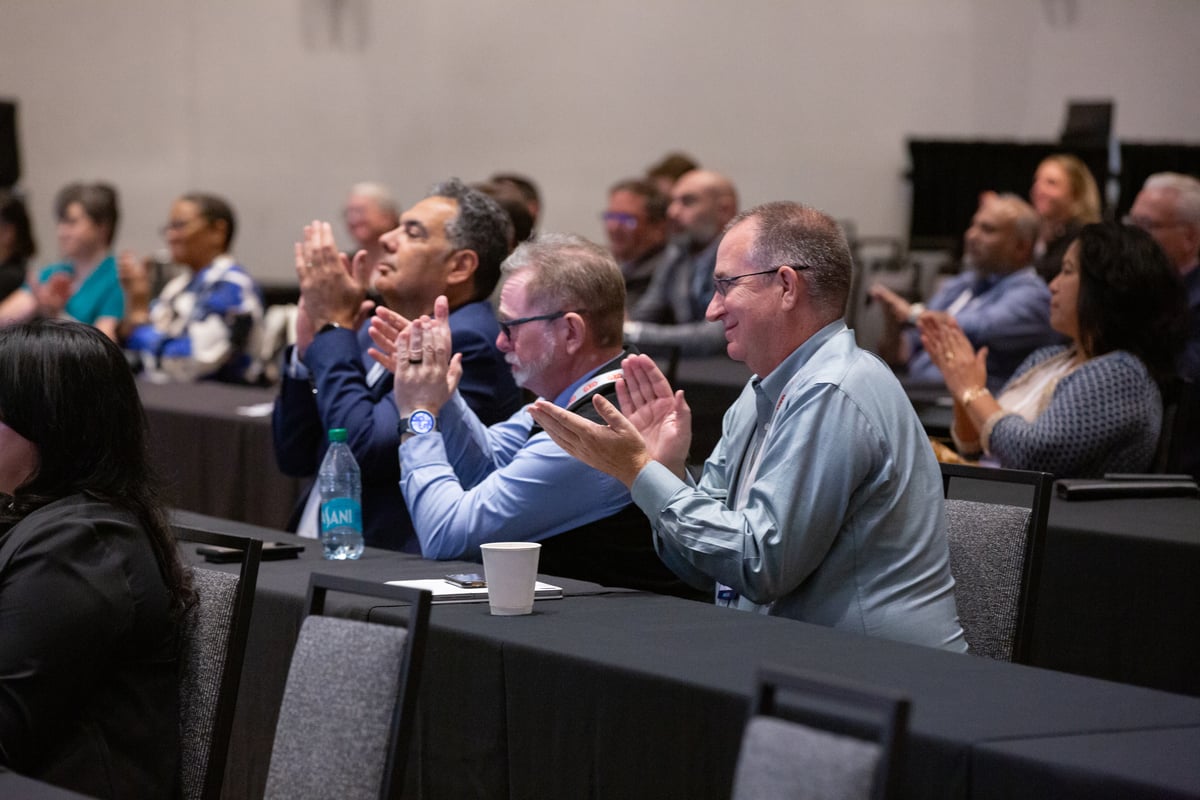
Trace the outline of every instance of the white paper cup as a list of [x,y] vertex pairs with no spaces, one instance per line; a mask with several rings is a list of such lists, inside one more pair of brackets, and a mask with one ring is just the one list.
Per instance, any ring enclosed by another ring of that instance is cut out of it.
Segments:
[[537,543],[523,542],[500,542],[481,545],[482,557],[491,615],[523,615],[532,613],[538,564],[541,545]]

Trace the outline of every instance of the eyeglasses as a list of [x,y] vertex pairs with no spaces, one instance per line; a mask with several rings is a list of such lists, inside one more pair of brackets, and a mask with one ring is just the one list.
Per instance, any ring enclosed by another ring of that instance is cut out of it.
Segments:
[[1123,225],[1136,227],[1148,232],[1152,232],[1158,230],[1186,224],[1184,221],[1180,220],[1169,222],[1162,222],[1141,216],[1126,215],[1122,219]]
[[171,220],[160,229],[160,234],[165,236],[170,232],[179,232],[185,230],[198,220],[203,220],[203,217],[198,216],[187,220]]
[[730,289],[738,282],[746,278],[756,276],[776,273],[779,269],[786,266],[798,271],[808,269],[809,265],[779,265],[767,270],[758,271],[725,278],[714,278],[713,283],[715,292],[724,298]]
[[636,228],[639,222],[637,215],[621,212],[605,212],[600,215],[604,223],[615,223],[624,228],[631,230]]
[[512,329],[523,324],[536,321],[549,321],[558,319],[563,317],[569,313],[584,313],[578,310],[573,311],[567,310],[563,310],[550,314],[537,315],[509,320],[497,320],[500,330],[507,339],[512,340]]

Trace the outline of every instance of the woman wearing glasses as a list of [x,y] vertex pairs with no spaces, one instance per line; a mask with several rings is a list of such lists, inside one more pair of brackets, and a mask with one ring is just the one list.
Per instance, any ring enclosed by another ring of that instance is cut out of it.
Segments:
[[138,353],[147,372],[180,381],[209,379],[233,383],[257,383],[263,370],[257,355],[263,316],[261,291],[251,277],[228,253],[237,227],[233,210],[226,201],[213,195],[190,192],[173,203],[164,234],[173,262],[187,269],[168,283],[152,303],[150,278],[144,262],[129,251],[121,255],[120,277],[126,296],[126,316],[122,328],[127,350]]
[[42,320],[0,329],[0,766],[95,797],[170,797],[174,791],[178,766],[177,628],[192,595],[148,466],[145,419],[131,373],[120,349],[96,329],[75,322]]
[[923,342],[955,398],[953,435],[961,454],[972,456],[982,453],[1001,467],[1047,471],[1059,477],[1100,477],[1109,472],[1144,472],[1151,466],[1160,434],[1162,407],[1159,384],[1173,373],[1175,356],[1182,342],[1184,311],[1179,280],[1155,242],[1142,230],[1106,223],[1085,226],[1065,254],[1060,274],[1051,282],[1050,326],[1070,339],[1070,344],[1043,348],[1029,356],[995,398],[986,388],[986,348],[977,352],[951,319],[940,316],[919,321]]

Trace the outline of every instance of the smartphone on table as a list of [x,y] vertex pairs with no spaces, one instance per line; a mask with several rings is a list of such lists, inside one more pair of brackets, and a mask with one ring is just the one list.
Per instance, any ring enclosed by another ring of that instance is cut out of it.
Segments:
[[476,573],[461,573],[447,575],[443,576],[446,581],[461,588],[486,588],[486,582],[483,575]]
[[[204,557],[209,563],[230,563],[242,560],[244,551],[238,548],[209,545],[202,545],[197,547],[196,552]],[[281,542],[264,542],[261,553],[261,560],[265,561],[297,558],[305,549],[303,545]]]

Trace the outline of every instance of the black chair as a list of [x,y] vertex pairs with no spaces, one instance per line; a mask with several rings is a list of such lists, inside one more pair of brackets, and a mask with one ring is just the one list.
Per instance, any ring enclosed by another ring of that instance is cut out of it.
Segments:
[[[1028,664],[1032,640],[1034,611],[1054,476],[1048,473],[946,464],[942,465],[951,565],[959,618],[972,653],[994,659]],[[950,499],[951,482],[953,478],[984,482],[980,500]],[[1022,486],[1029,487],[1028,506],[1012,506],[1007,490]]]
[[882,800],[894,796],[900,783],[899,768],[907,735],[908,699],[892,692],[823,675],[773,667],[761,667],[749,720],[745,729],[734,782],[733,800],[764,800],[784,797],[808,800]]
[[240,552],[240,569],[237,575],[203,568],[193,568],[192,576],[197,602],[185,614],[180,637],[180,664],[181,793],[184,800],[214,800],[220,797],[263,543],[259,540],[176,526],[174,530],[177,541],[229,548]]
[[[333,797],[349,800],[399,797],[403,787],[404,770],[415,710],[431,600],[429,591],[313,573],[309,582],[307,613],[295,647],[276,728],[265,797],[298,800]],[[384,605],[406,604],[409,608],[401,626],[323,616],[328,590],[377,598]]]
[[1200,480],[1200,388],[1194,383],[1175,376],[1168,382],[1163,391],[1164,410],[1160,438],[1153,467],[1154,473],[1189,474]]

